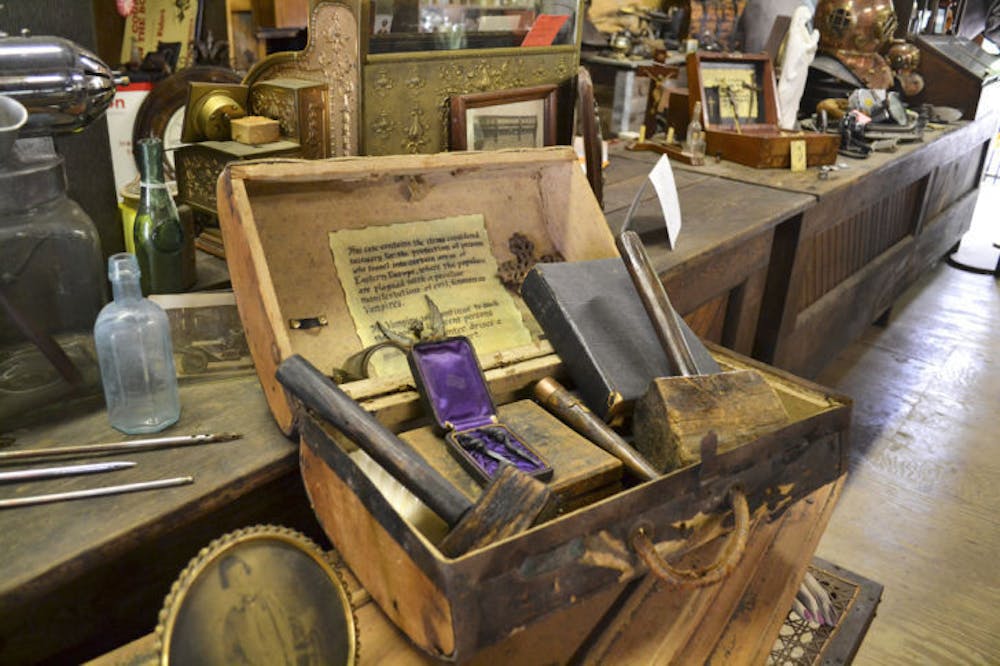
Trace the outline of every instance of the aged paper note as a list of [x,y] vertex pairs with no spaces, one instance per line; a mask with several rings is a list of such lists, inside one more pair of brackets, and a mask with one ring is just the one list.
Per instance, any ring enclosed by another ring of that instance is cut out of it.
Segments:
[[[484,356],[502,350],[530,344],[531,337],[512,298],[497,278],[497,263],[491,252],[483,216],[477,214],[330,232],[329,240],[337,271],[346,294],[348,307],[363,345],[367,346],[383,339],[376,324],[380,321],[396,332],[408,332],[416,321],[429,325],[426,295],[434,301],[444,316],[447,335],[465,335],[471,339],[479,355]],[[378,376],[407,373],[406,360],[398,353],[376,354],[371,367]]]

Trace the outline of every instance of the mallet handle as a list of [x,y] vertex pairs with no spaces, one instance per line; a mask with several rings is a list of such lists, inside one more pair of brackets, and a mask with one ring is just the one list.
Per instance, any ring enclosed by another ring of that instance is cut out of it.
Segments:
[[280,364],[275,376],[281,384],[307,407],[335,426],[438,515],[450,526],[455,525],[466,511],[472,507],[472,503],[443,476],[423,459],[405,442],[390,431],[314,366],[299,355],[293,355]]
[[676,375],[690,376],[699,375],[695,361],[677,319],[678,316],[671,304],[665,290],[648,257],[638,234],[632,231],[625,231],[618,236],[617,245],[625,264],[656,333],[662,344],[672,370]]

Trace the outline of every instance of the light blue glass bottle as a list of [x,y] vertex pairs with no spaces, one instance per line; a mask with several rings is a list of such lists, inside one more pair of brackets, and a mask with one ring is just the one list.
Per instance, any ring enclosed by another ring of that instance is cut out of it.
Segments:
[[181,412],[167,315],[158,305],[142,297],[139,266],[134,255],[120,252],[108,259],[108,273],[114,299],[99,312],[94,331],[96,347],[110,422],[113,427],[127,434],[151,433],[160,431],[176,422]]

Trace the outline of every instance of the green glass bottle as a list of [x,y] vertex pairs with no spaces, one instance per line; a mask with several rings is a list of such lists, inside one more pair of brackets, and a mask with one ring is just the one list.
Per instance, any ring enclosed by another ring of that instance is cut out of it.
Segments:
[[146,138],[139,141],[141,183],[140,198],[133,229],[134,247],[140,270],[142,291],[144,295],[155,293],[175,293],[185,290],[184,252],[185,236],[178,212],[164,179],[162,141],[158,138]]

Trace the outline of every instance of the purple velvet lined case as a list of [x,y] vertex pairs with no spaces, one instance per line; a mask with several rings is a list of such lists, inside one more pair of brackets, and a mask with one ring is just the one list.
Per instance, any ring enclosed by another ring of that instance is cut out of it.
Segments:
[[515,433],[506,426],[498,422],[495,406],[473,348],[466,337],[453,337],[444,340],[416,343],[408,357],[413,376],[426,407],[444,433],[449,448],[466,470],[484,484],[507,462],[523,471],[544,481],[552,475],[552,468]]

